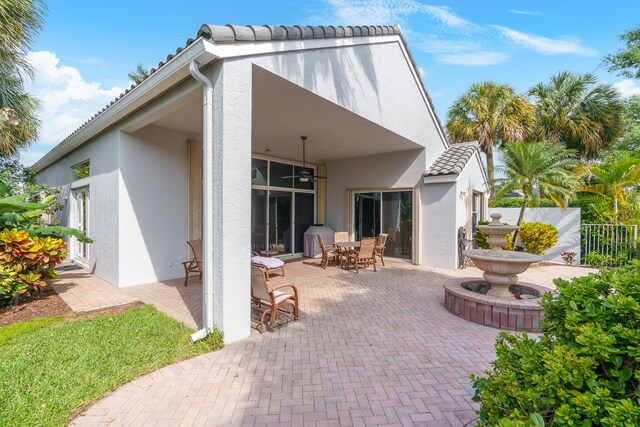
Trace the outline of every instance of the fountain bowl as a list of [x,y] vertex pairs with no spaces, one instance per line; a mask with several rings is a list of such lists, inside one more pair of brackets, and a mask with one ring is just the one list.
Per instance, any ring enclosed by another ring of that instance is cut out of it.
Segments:
[[474,249],[463,251],[464,255],[473,260],[475,266],[483,271],[483,277],[491,286],[488,292],[488,295],[504,298],[514,298],[509,289],[510,286],[516,284],[518,280],[518,274],[523,273],[531,264],[542,260],[541,256],[523,252],[504,251],[500,250]]

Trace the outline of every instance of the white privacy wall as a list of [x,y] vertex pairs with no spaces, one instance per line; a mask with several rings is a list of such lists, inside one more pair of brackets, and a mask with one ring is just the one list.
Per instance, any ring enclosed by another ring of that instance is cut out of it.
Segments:
[[[97,276],[113,284],[117,284],[119,279],[118,258],[118,167],[119,133],[115,131],[108,131],[72,152],[37,174],[37,179],[48,185],[61,188],[60,198],[64,208],[60,215],[62,225],[70,226],[71,202],[71,188],[89,187],[89,195],[88,234],[95,242],[88,247],[89,259],[89,270]],[[75,181],[71,167],[86,160],[90,160],[90,177]]]
[[[569,208],[565,209],[555,208],[527,208],[525,212],[524,222],[539,222],[554,225],[558,230],[558,243],[544,255],[543,259],[554,262],[565,263],[560,254],[566,251],[576,252],[576,264],[580,264],[580,234],[581,212],[581,208]],[[518,219],[520,208],[489,208],[489,214],[494,213],[501,213],[503,216],[501,221],[510,224],[516,224]]]

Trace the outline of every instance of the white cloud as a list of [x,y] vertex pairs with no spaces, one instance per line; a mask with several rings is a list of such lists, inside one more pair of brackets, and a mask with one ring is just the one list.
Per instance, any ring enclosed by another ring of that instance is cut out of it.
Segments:
[[583,56],[595,56],[599,53],[595,50],[587,47],[583,45],[580,39],[572,37],[566,37],[558,39],[554,39],[531,34],[527,34],[510,28],[499,26],[493,26],[504,36],[511,41],[526,48],[536,51],[543,54],[550,55],[566,54],[568,53]]
[[415,0],[325,0],[325,2],[333,8],[333,13],[340,24],[351,25],[391,25],[404,22],[407,17],[417,14],[426,14],[447,26],[461,28],[474,26],[475,25],[453,13],[449,7],[425,5]]
[[476,42],[461,40],[454,40],[442,39],[434,35],[429,35],[415,44],[417,48],[425,52],[434,54],[449,53],[453,53],[467,51],[467,52],[471,51],[478,50],[480,44]]
[[522,10],[514,9],[509,9],[510,14],[511,13],[523,15],[539,15],[542,13],[535,11]]
[[41,102],[41,109],[38,115],[42,123],[39,140],[21,156],[23,163],[28,164],[40,157],[50,148],[63,139],[117,96],[125,90],[117,85],[107,88],[103,88],[101,82],[88,82],[83,78],[78,69],[70,66],[60,64],[60,60],[54,53],[47,51],[29,52],[27,57],[35,69],[34,80],[28,84],[27,90]]
[[427,77],[428,73],[427,72],[423,67],[419,66],[418,65],[417,69],[420,75],[423,79]]
[[612,85],[620,94],[623,97],[627,97],[635,95],[640,95],[640,86],[635,80],[629,79],[624,79],[624,80],[617,82]]
[[466,53],[459,53],[439,55],[437,58],[440,62],[456,65],[467,66],[471,67],[476,66],[487,66],[499,64],[506,62],[509,58],[509,56],[501,52],[489,51],[480,51],[482,52]]

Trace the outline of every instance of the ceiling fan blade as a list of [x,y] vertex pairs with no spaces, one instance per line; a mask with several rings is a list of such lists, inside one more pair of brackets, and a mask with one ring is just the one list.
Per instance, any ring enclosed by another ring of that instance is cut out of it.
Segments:
[[295,175],[291,176],[284,176],[280,178],[282,179],[289,179],[300,178],[300,176],[298,175]]
[[327,179],[326,177],[322,176],[313,176],[314,179]]

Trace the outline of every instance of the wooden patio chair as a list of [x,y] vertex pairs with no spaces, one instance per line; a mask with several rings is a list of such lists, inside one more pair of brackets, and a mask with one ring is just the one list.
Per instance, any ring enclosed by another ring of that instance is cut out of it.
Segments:
[[[288,315],[290,319],[297,320],[299,317],[299,300],[297,287],[283,280],[285,280],[282,276],[270,277],[266,268],[256,265],[252,265],[251,284],[251,295],[252,303],[256,305],[259,309],[265,306],[265,310],[262,313],[258,327],[259,333],[263,333],[265,329],[265,317],[269,314],[269,329],[272,330],[276,324],[277,314],[282,313]],[[293,293],[282,291],[285,288],[289,288]]]
[[385,266],[384,259],[384,253],[386,246],[389,234],[387,233],[381,233],[378,237],[378,239],[376,244],[374,254],[375,252],[375,256],[379,257],[383,266]]
[[190,261],[186,261],[182,263],[185,270],[185,277],[184,286],[187,286],[189,278],[192,273],[199,273],[199,280],[202,280],[202,240],[200,239],[195,240],[187,241],[193,255],[193,257]]
[[375,246],[376,248],[377,239],[373,237],[365,237],[361,239],[359,250],[353,251],[348,254],[347,267],[348,269],[352,261],[358,274],[359,266],[361,263],[365,269],[368,265],[373,265],[374,272],[377,271],[376,267]]
[[[348,248],[340,248],[334,244],[334,252],[340,255],[340,266],[342,267],[343,263],[343,259],[346,263],[347,255],[350,249]],[[339,232],[334,232],[334,242],[347,242],[350,240],[349,233],[345,231]]]
[[[285,276],[284,266],[284,262],[276,258],[264,257],[260,256],[259,252],[253,251],[251,253],[252,261],[252,265],[262,266],[267,269],[267,270],[270,275],[279,273],[283,276]],[[267,265],[263,265],[262,263],[271,264],[270,260],[278,260],[279,267],[275,265],[271,267]]]
[[326,269],[330,258],[334,260],[334,263],[337,263],[337,260],[341,258],[340,254],[334,251],[334,249],[327,249],[326,245],[325,245],[323,237],[319,234],[316,234],[321,248],[322,254],[321,266]]

